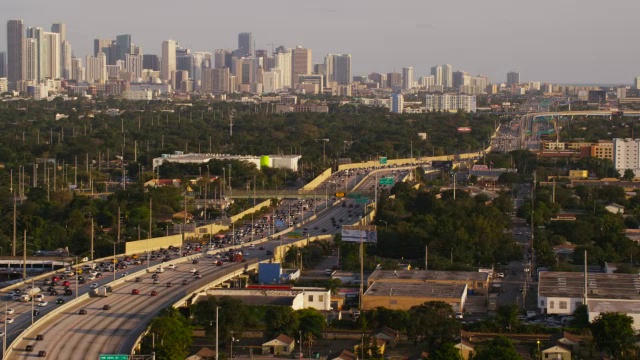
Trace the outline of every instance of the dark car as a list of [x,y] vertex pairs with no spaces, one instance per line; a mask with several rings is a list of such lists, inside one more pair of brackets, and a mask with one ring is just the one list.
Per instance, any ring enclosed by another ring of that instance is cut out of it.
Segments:
[[200,262],[196,259],[195,258],[192,262],[192,264],[197,264]]
[[78,279],[78,284],[86,284],[86,280],[84,279],[80,279],[79,281]]
[[266,253],[266,255],[273,255],[273,252],[271,250],[267,250]]
[[72,295],[72,291],[71,289],[67,289],[64,291],[64,295],[66,296],[70,296]]
[[150,296],[157,296],[158,292],[157,294],[157,291],[154,290],[150,292]]
[[39,341],[44,340],[44,336],[43,334],[39,334],[36,336],[36,340]]
[[38,357],[46,357],[47,354],[46,351],[42,350],[38,352]]
[[172,283],[170,282],[168,282],[164,285],[167,287],[172,287]]
[[58,292],[55,290],[51,291],[50,294],[51,296],[55,296],[58,295]]
[[40,310],[34,309],[33,312],[33,316],[39,316],[40,314]]
[[188,280],[184,279],[186,280],[182,280],[182,285],[187,285],[188,284]]
[[25,347],[25,351],[27,352],[29,352],[33,351],[33,345],[28,345]]
[[135,282],[140,282],[143,280],[139,277],[136,277],[135,280]]
[[64,304],[65,302],[65,300],[61,298],[60,298],[56,300],[56,304]]
[[106,304],[103,306],[103,310],[109,310],[111,309],[110,305]]
[[86,315],[87,313],[88,312],[84,309],[80,309],[82,310],[79,310],[78,314],[81,315]]

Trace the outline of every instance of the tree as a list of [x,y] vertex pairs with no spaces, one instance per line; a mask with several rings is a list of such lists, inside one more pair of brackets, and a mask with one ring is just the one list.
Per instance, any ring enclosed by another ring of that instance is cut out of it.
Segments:
[[631,169],[626,169],[624,172],[623,177],[622,175],[622,180],[629,181],[633,180],[635,176],[635,174],[633,170]]
[[165,360],[180,359],[184,358],[188,355],[190,346],[192,342],[192,329],[189,325],[188,320],[181,315],[176,309],[168,309],[162,312],[160,317],[153,319],[151,326],[151,331],[157,338],[155,350],[157,359]]
[[298,330],[303,332],[303,334],[308,335],[317,338],[321,338],[323,332],[326,327],[326,320],[324,316],[319,312],[316,309],[310,308],[306,309],[303,309],[296,311],[299,321],[299,326]]
[[272,338],[282,333],[291,336],[295,335],[295,329],[297,329],[299,325],[298,317],[291,307],[270,306],[265,313],[266,333],[266,337]]
[[603,351],[617,359],[631,359],[633,354],[636,352],[634,331],[632,326],[634,321],[633,318],[623,313],[612,312],[608,313],[603,313],[594,320],[591,325],[591,330],[597,350]]
[[428,360],[463,360],[460,354],[460,350],[456,348],[454,344],[450,342],[446,342],[439,349],[435,350]]
[[519,311],[517,305],[513,304],[505,305],[498,307],[497,312],[497,320],[503,327],[508,328],[514,327],[518,322],[518,317]]
[[479,343],[475,349],[475,355],[473,356],[473,360],[521,360],[522,358],[517,352],[511,341],[504,337],[497,337],[492,340]]
[[415,342],[422,344],[425,350],[437,349],[443,344],[447,342],[453,342],[456,336],[459,334],[460,324],[455,318],[455,314],[451,306],[445,302],[437,301],[427,302],[421,305],[412,307],[409,311],[409,318],[407,328],[409,338]]

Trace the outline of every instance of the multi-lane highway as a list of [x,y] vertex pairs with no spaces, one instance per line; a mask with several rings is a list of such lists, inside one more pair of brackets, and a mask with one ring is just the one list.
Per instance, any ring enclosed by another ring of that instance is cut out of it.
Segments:
[[[195,290],[217,279],[233,270],[241,269],[248,263],[226,263],[219,267],[212,264],[214,259],[202,258],[199,264],[195,265],[188,263],[180,264],[177,270],[168,270],[160,276],[161,284],[152,285],[151,274],[145,274],[141,283],[130,279],[123,284],[115,287],[113,295],[106,298],[90,298],[73,306],[26,334],[23,340],[15,343],[8,358],[19,359],[34,356],[41,350],[47,351],[47,359],[62,359],[77,358],[80,353],[82,358],[97,358],[100,353],[128,353],[139,335],[144,329],[147,323],[161,310],[171,305]],[[319,214],[316,220],[302,225],[299,230],[304,233],[303,237],[334,233],[339,231],[339,225],[356,222],[363,208],[357,208],[354,201],[348,199],[343,202],[345,206],[339,205]],[[272,250],[281,243],[286,244],[296,240],[285,237],[264,243],[264,250],[257,248],[249,250],[246,243],[244,249],[249,252],[248,262],[267,260],[266,250]],[[202,279],[195,280],[190,270],[194,267],[203,275]],[[34,345],[33,352],[28,353],[24,351],[27,345]],[[44,340],[40,341],[35,340],[37,334],[44,334]],[[140,290],[140,295],[131,295],[133,289]],[[22,313],[30,314],[30,309],[19,309]],[[151,290],[157,290],[157,296],[150,296]],[[78,314],[81,309],[87,310],[87,314],[83,315]],[[103,311],[103,305],[110,305],[111,309]],[[189,281],[189,285],[181,285],[184,279]],[[171,282],[173,287],[166,287],[166,282]],[[22,330],[29,324],[24,324],[18,331]],[[49,303],[49,307],[60,306]],[[131,274],[136,269],[128,269]],[[150,269],[156,268],[150,265]]]

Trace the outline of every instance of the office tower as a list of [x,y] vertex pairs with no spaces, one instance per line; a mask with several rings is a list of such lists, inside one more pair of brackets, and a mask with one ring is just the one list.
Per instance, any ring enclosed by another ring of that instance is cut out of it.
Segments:
[[443,64],[442,67],[442,83],[443,87],[448,88],[454,87],[453,86],[452,76],[453,74],[452,65],[448,64]]
[[40,80],[39,69],[40,71],[39,62],[39,42],[34,38],[25,38],[24,41],[24,52],[23,57],[24,61],[23,68],[24,74],[22,80],[30,82],[36,83]]
[[59,79],[62,75],[62,45],[60,41],[60,33],[46,32],[41,28],[37,27],[29,27],[27,31],[27,37],[36,40],[37,44],[37,58],[38,68],[36,76],[38,82],[46,79]]
[[313,66],[313,74],[325,75],[329,75],[327,73],[327,64],[325,63],[314,63]]
[[99,52],[96,57],[88,56],[86,58],[86,68],[85,75],[86,81],[91,83],[93,82],[104,83],[108,79],[106,54]]
[[258,65],[263,67],[264,71],[269,71],[274,68],[275,64],[275,62],[274,57],[269,56],[267,50],[256,50],[256,57],[258,61]]
[[387,74],[387,87],[390,88],[398,87],[402,87],[402,73],[392,72]]
[[453,88],[457,88],[460,86],[467,85],[469,84],[465,81],[468,80],[469,74],[468,72],[462,71],[456,71],[453,73],[452,80],[452,86]]
[[275,69],[279,69],[281,78],[280,80],[280,84],[282,88],[292,88],[292,55],[291,50],[281,49],[274,55],[275,59]]
[[294,49],[292,49],[292,56],[291,54],[292,62],[292,84],[298,84],[299,75],[312,74],[312,53],[311,49],[307,49],[300,46],[298,46]]
[[51,27],[51,32],[60,34],[60,41],[63,42],[67,40],[66,35],[67,30],[66,25],[67,24],[61,23],[53,23]]
[[143,57],[143,69],[146,69],[156,71],[160,71],[160,60],[158,56],[159,55],[149,54],[144,54]]
[[171,78],[171,84],[174,90],[181,90],[182,88],[183,82],[187,81],[189,80],[189,76],[188,71],[182,70],[173,70],[170,76]]
[[238,47],[236,56],[240,57],[253,56],[255,55],[254,48],[254,43],[253,36],[251,32],[246,32],[238,34]]
[[402,86],[404,90],[408,90],[412,88],[413,88],[414,78],[413,71],[413,67],[404,67],[403,70],[403,82]]
[[161,78],[161,79],[171,84],[171,76],[172,72],[176,70],[176,42],[172,40],[163,41],[162,46]]
[[97,58],[97,54],[101,52],[105,54],[108,58],[108,55],[111,49],[111,46],[113,42],[113,40],[107,39],[94,39],[94,51],[93,56]]
[[635,79],[634,77],[634,87],[636,90],[640,90],[640,77],[636,77]]
[[257,81],[256,74],[256,59],[251,57],[246,58],[235,58],[235,75],[238,80],[238,85],[243,84],[248,85],[252,84]]
[[69,79],[71,80],[75,80],[77,82],[83,81],[84,79],[84,70],[82,66],[82,59],[80,58],[75,58],[75,57],[71,59],[71,71]]
[[25,66],[24,59],[24,25],[22,20],[9,20],[7,23],[7,75],[10,89],[16,89],[17,82],[24,79]]
[[131,38],[131,34],[124,34],[116,36],[116,60],[125,60],[125,55],[131,53],[131,45],[132,47]]
[[336,82],[340,85],[346,85],[350,83],[352,78],[351,69],[351,55],[347,54],[341,55],[330,54],[325,57],[325,64],[326,68],[325,72],[327,76],[327,82]]
[[225,93],[229,93],[231,91],[230,84],[230,75],[229,68],[222,68],[220,69],[213,69],[213,78],[212,80],[213,92]]
[[391,100],[391,112],[400,114],[403,113],[404,100],[403,95],[399,93],[396,93],[392,95]]
[[[387,86],[386,81],[386,77],[382,74],[374,72],[375,73],[371,73],[367,76],[370,81],[374,82],[379,84],[379,87],[385,87]],[[383,78],[384,76],[384,80]]]
[[143,62],[143,56],[139,55],[125,54],[125,64],[124,69],[128,72],[132,73],[134,79],[142,78]]
[[280,79],[279,69],[271,71],[267,71],[263,73],[263,78],[262,82],[263,86],[263,93],[274,93],[282,88],[279,83]]
[[518,72],[512,71],[508,73],[507,74],[507,86],[518,85],[520,84],[520,73]]
[[6,52],[0,52],[0,78],[5,78],[7,77],[6,58]]
[[443,85],[443,70],[441,66],[433,66],[431,69],[431,75],[434,76],[434,80],[435,84],[433,85]]
[[228,62],[228,57],[230,56],[230,52],[228,50],[222,49],[216,49],[214,52],[214,66],[216,69],[220,69],[231,66],[230,62]]
[[420,77],[419,82],[419,86],[422,88],[426,88],[428,89],[429,87],[434,85],[434,76],[428,76],[424,77]]
[[71,61],[72,57],[72,50],[69,41],[64,40],[61,44],[61,77],[65,79],[69,79],[71,75],[72,67]]

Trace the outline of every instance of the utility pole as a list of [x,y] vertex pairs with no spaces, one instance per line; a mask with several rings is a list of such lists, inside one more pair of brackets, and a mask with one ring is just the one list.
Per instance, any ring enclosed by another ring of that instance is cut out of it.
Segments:
[[13,202],[13,231],[12,256],[14,257],[16,256],[17,238],[16,219],[17,221],[16,201],[16,197],[14,193]]
[[218,360],[219,348],[219,335],[218,331],[219,317],[219,307],[216,307],[216,340],[215,344],[216,348],[215,355],[215,359]]
[[26,267],[27,247],[26,238],[27,240],[26,233],[26,228],[23,233],[24,234],[23,237],[23,281],[26,280],[27,275],[26,274]]
[[93,217],[91,217],[91,235],[90,254],[90,258],[93,263],[94,257],[94,224]]

